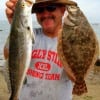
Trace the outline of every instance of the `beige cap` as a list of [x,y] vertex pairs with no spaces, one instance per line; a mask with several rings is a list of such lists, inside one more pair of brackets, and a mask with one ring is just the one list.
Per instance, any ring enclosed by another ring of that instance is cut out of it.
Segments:
[[35,0],[35,2],[33,6],[32,11],[34,14],[34,8],[38,6],[40,4],[47,4],[54,3],[66,5],[77,5],[76,2],[69,0]]

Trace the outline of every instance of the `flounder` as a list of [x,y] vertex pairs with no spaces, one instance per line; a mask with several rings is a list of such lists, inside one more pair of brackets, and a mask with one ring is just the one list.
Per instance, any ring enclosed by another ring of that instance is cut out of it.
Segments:
[[87,89],[85,81],[85,77],[87,74],[87,73],[92,67],[95,63],[97,59],[98,55],[98,42],[95,33],[92,28],[87,19],[83,13],[80,9],[77,4],[75,5],[71,5],[67,6],[68,15],[64,18],[63,27],[63,28],[59,34],[58,35],[58,45],[57,47],[58,55],[63,65],[65,70],[70,78],[73,79],[74,83],[75,83],[73,89],[73,94],[80,95],[87,92]]

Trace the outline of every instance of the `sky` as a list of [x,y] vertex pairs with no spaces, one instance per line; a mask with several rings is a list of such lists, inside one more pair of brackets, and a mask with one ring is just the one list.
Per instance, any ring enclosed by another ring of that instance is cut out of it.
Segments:
[[[82,10],[89,21],[89,22],[94,23],[100,23],[100,10],[99,12],[100,6],[99,8],[100,4],[100,0],[73,0],[77,2],[81,10]],[[0,20],[7,20],[5,13],[5,7],[6,9],[5,2],[8,0],[0,0]]]

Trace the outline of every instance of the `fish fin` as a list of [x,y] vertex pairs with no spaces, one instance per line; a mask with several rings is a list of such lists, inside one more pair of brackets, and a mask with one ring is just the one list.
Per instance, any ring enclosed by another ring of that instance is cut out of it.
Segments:
[[72,27],[76,25],[67,18],[64,19],[64,24],[69,26],[73,26]]
[[8,60],[6,60],[5,63],[4,70],[4,74],[5,80],[7,83],[8,89],[10,94],[11,92],[11,87],[10,78],[8,66]]
[[[70,14],[66,14],[65,12],[63,19],[63,23],[68,26],[72,26],[72,27],[76,25],[70,20],[72,19],[75,20],[74,17],[73,19],[71,15],[70,17]],[[71,19],[69,18],[71,17]]]
[[33,45],[35,41],[35,36],[33,31],[31,27],[29,26],[28,25],[27,30],[30,31],[30,34],[29,34],[32,40]]
[[20,100],[18,98],[11,96],[9,100]]
[[23,84],[25,84],[23,85],[27,84],[27,77],[25,77]]
[[32,36],[32,42],[34,45],[35,41],[35,36],[33,31]]
[[80,80],[76,80],[73,90],[73,94],[80,96],[81,95],[84,93],[87,93],[87,89],[86,85],[85,80],[81,80],[80,82]]

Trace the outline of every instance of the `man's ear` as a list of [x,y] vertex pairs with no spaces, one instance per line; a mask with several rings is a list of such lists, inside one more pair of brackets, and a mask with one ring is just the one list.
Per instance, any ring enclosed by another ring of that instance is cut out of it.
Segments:
[[61,11],[63,15],[64,15],[66,8],[65,6],[61,8]]

